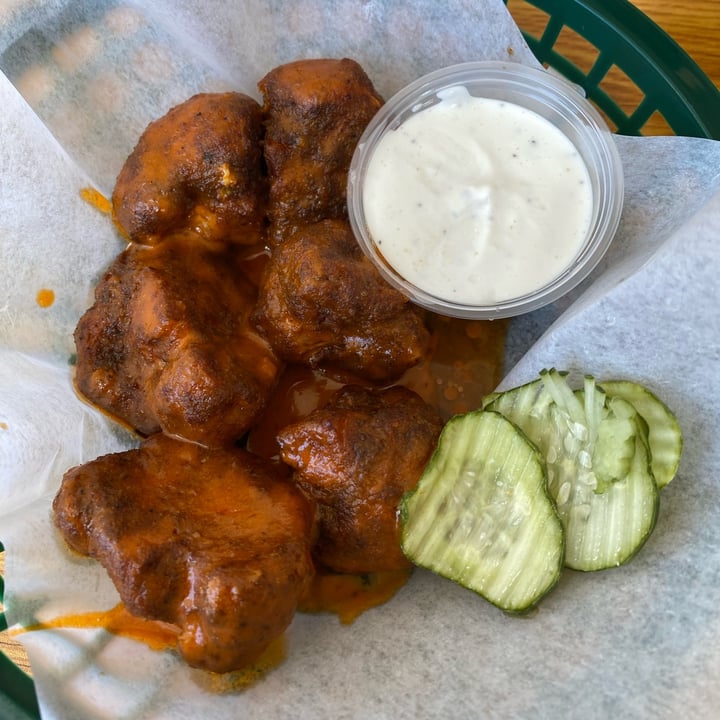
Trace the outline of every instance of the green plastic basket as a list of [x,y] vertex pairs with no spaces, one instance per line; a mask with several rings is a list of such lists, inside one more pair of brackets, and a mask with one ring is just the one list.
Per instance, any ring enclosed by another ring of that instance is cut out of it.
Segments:
[[[522,31],[530,49],[538,59],[584,89],[588,97],[624,135],[641,135],[643,127],[654,113],[659,112],[676,135],[720,139],[720,91],[681,47],[647,16],[626,0],[524,0],[548,15],[548,22],[539,38]],[[584,72],[558,51],[555,43],[566,26],[597,48],[598,56],[589,71]],[[629,115],[601,88],[601,83],[613,66],[617,66],[637,87],[643,98]]]
[[[548,14],[549,18],[540,38],[523,31],[528,45],[539,61],[551,67],[584,89],[589,99],[601,109],[621,134],[639,135],[648,119],[656,112],[660,113],[676,135],[720,139],[720,92],[684,50],[650,19],[626,0],[524,0]],[[5,720],[39,720],[40,716],[32,679],[0,652],[0,716]],[[614,65],[620,68],[641,91],[643,98],[631,114],[627,114],[599,84]],[[570,28],[597,48],[599,53],[591,69],[585,73],[556,49],[555,45],[564,27]],[[4,613],[0,613],[0,632],[8,626]],[[3,579],[0,575],[0,602],[3,594]]]
[[[0,717],[4,720],[39,720],[40,716],[38,704],[32,679],[0,651]],[[4,612],[0,612],[0,631],[7,629],[7,623]],[[4,594],[4,579],[0,574],[0,603],[2,603]],[[0,553],[5,549],[0,541]]]

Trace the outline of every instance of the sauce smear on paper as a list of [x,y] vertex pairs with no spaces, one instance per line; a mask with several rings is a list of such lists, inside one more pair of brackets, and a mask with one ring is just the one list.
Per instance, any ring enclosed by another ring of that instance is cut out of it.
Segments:
[[55,292],[51,289],[45,288],[41,288],[36,295],[36,302],[39,307],[44,308],[48,308],[54,304],[55,298]]
[[251,686],[260,680],[269,672],[280,665],[286,658],[286,638],[284,634],[274,639],[258,658],[245,668],[220,674],[199,670],[194,670],[194,679],[198,685],[209,692],[216,694],[222,694],[234,692]]
[[105,214],[111,214],[111,204],[109,200],[97,190],[91,187],[85,187],[80,190],[80,195],[83,200],[94,207],[101,212]]
[[410,569],[406,570],[371,573],[363,575],[349,575],[319,572],[315,577],[309,592],[302,600],[299,607],[299,612],[312,613],[329,612],[337,615],[341,623],[350,624],[361,614],[371,608],[383,604],[392,598],[395,594],[407,581],[411,573]]
[[94,628],[103,629],[116,635],[142,642],[154,650],[163,650],[175,648],[179,631],[177,626],[167,623],[139,618],[130,614],[123,604],[120,603],[108,611],[96,611],[62,616],[26,627],[11,631],[15,635],[30,631],[65,628],[90,629]]
[[[39,630],[68,628],[83,629],[103,629],[113,634],[143,643],[153,650],[159,651],[175,649],[180,629],[173,624],[141,618],[131,615],[124,605],[120,603],[109,610],[66,615],[23,628],[15,628],[9,631],[9,635],[16,636],[26,632]],[[285,637],[282,635],[273,641],[259,657],[244,669],[221,674],[195,670],[197,682],[206,689],[216,693],[230,692],[248,687],[259,680],[263,675],[279,665],[286,658]]]

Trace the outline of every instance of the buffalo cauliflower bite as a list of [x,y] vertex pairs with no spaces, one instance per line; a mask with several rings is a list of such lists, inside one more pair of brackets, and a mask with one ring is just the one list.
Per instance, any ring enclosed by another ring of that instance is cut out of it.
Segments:
[[269,200],[270,244],[282,241],[300,226],[326,219],[341,219],[346,217],[346,184],[351,159],[360,136],[371,119],[382,105],[382,101],[362,67],[356,61],[346,59],[306,59],[288,63],[271,70],[258,84],[264,99],[263,109],[267,120],[264,152],[269,178]]
[[190,229],[206,240],[252,244],[264,241],[267,186],[262,157],[263,118],[259,103],[246,95],[230,92],[198,94],[172,109],[164,116],[148,125],[120,172],[112,196],[112,211],[115,222],[130,240],[144,244],[156,244],[169,234]]
[[431,336],[425,324],[425,314],[397,290],[388,285],[359,247],[347,223],[337,220],[328,220],[303,227],[274,248],[260,283],[258,305],[253,317],[255,324],[282,358],[289,362],[336,368],[373,381],[393,380],[422,359],[428,351]]
[[158,435],[147,440],[140,448],[104,456],[66,472],[53,504],[55,523],[67,543],[74,551],[98,560],[106,569],[127,609],[134,615],[179,626],[177,650],[189,665],[219,673],[242,668],[254,660],[290,624],[300,598],[305,594],[314,573],[310,550],[314,538],[315,508],[277,466],[239,448],[212,450]]
[[435,447],[442,425],[441,417],[416,394],[405,387],[395,386],[384,390],[348,385],[341,389],[323,408],[316,410],[303,420],[285,427],[278,435],[281,458],[294,469],[294,480],[318,503],[319,537],[313,553],[320,564],[336,572],[352,574],[399,570],[411,567],[401,550],[397,512],[402,495],[415,487]]
[[76,387],[86,398],[146,436],[161,430],[171,435],[212,446],[224,445],[240,438],[261,414],[275,386],[282,365],[268,344],[249,323],[257,289],[244,277],[239,259],[232,246],[207,247],[186,234],[171,236],[155,247],[132,244],[118,256],[96,287],[94,304],[81,318],[75,330],[77,355]]

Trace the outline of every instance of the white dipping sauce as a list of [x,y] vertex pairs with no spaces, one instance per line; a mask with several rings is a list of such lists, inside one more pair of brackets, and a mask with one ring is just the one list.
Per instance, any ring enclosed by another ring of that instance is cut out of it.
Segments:
[[593,211],[592,189],[587,167],[571,141],[554,125],[534,112],[509,102],[472,96],[460,85],[439,93],[440,102],[413,114],[396,129],[385,133],[375,148],[367,168],[363,188],[364,213],[370,235],[387,262],[409,282],[436,297],[459,304],[488,305],[528,294],[553,280],[571,264],[584,242]]

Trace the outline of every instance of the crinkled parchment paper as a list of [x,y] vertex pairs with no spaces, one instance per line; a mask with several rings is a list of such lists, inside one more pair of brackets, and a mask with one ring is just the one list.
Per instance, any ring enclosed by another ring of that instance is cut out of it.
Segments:
[[[512,322],[506,385],[531,379],[540,368],[552,366],[608,377],[629,377],[648,384],[676,410],[687,442],[679,476],[663,492],[657,529],[639,556],[623,568],[587,575],[568,571],[532,618],[509,618],[469,591],[419,571],[393,600],[344,627],[332,616],[298,615],[287,634],[287,660],[250,689],[225,694],[209,691],[206,676],[183,666],[175,657],[97,630],[40,631],[20,636],[30,654],[43,717],[70,720],[109,718],[580,718],[714,718],[720,705],[720,476],[718,376],[720,353],[719,293],[720,261],[720,144],[700,139],[617,139],[626,172],[625,207],[619,234],[605,261],[583,287],[555,305]],[[95,563],[70,556],[52,529],[49,505],[66,467],[133,443],[132,439],[75,397],[71,386],[72,332],[100,273],[122,246],[107,218],[78,196],[90,184],[106,192],[144,125],[196,90],[234,88],[256,95],[255,83],[271,66],[303,56],[349,56],[361,61],[385,97],[421,73],[457,61],[486,58],[535,63],[500,1],[409,2],[153,2],[148,9],[112,1],[13,0],[0,6],[0,66],[47,125],[39,120],[8,79],[0,75],[0,537],[7,549],[6,598],[10,621],[23,625],[69,613],[111,608],[118,600],[111,583]],[[41,289],[54,291],[53,304],[38,302]]]

